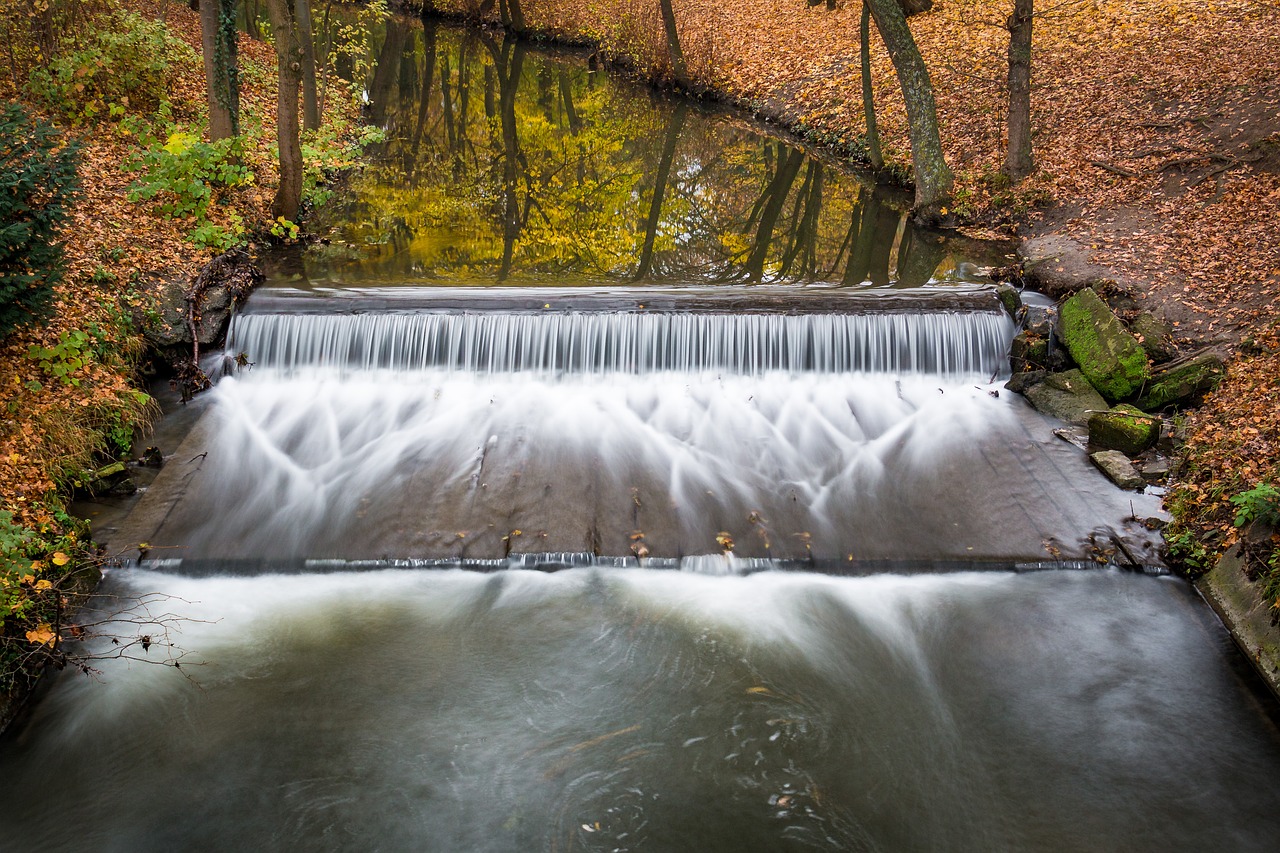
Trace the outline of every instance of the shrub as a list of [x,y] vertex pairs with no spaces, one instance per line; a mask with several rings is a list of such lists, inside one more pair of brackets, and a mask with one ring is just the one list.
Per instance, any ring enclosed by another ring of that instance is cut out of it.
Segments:
[[77,186],[78,147],[60,140],[54,128],[29,118],[17,104],[8,104],[0,112],[0,338],[18,326],[47,315],[55,287],[63,272],[63,247],[56,240],[59,227]]
[[241,138],[236,137],[205,143],[194,133],[174,131],[164,144],[150,147],[131,166],[144,172],[143,177],[131,187],[128,194],[131,201],[156,200],[156,212],[175,218],[193,216],[202,219],[206,216],[216,188],[244,186],[253,182],[253,173],[240,162],[244,154]]
[[63,52],[30,73],[29,86],[33,94],[74,120],[89,120],[103,116],[118,117],[129,111],[152,114],[167,102],[167,82],[170,64],[181,62],[194,63],[198,61],[195,53],[183,42],[170,34],[162,23],[131,13],[116,13],[99,18],[99,30],[87,45]]
[[1237,512],[1233,522],[1237,528],[1255,520],[1273,526],[1280,524],[1280,489],[1269,483],[1261,483],[1253,488],[1233,496],[1229,499],[1231,504],[1236,507]]
[[225,225],[214,224],[209,218],[210,208],[219,190],[250,185],[254,179],[252,171],[242,163],[244,152],[242,138],[236,137],[205,143],[192,133],[174,131],[163,145],[153,145],[129,165],[145,174],[129,189],[128,197],[132,201],[154,201],[156,212],[172,218],[195,217],[195,224],[187,239],[197,245],[225,251],[243,242],[244,229],[241,217],[233,211],[227,212]]

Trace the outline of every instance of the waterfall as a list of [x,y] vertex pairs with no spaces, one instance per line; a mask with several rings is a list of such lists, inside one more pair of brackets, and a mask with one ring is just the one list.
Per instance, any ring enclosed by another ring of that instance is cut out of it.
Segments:
[[719,371],[753,376],[772,371],[834,373],[857,372],[992,378],[1005,372],[1013,324],[1003,312],[963,312],[836,314],[608,313],[578,311],[566,313],[507,313],[245,314],[235,320],[226,349],[228,355],[242,355],[256,367],[289,374],[305,368],[323,368],[344,374],[372,370],[410,371],[437,368],[468,373],[532,372],[585,374]]

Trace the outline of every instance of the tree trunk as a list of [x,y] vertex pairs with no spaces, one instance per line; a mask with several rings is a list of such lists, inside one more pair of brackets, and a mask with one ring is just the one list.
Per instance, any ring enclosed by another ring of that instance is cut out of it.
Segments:
[[687,67],[679,39],[674,11],[671,0],[658,0],[665,30],[667,43],[675,82],[682,87],[688,87],[688,81]]
[[1013,13],[1007,18],[1006,26],[1010,34],[1008,57],[1008,88],[1009,102],[1008,125],[1008,146],[1003,172],[1015,182],[1034,172],[1034,164],[1031,137],[1031,118],[1030,114],[1033,5],[1033,0],[1015,0]]
[[657,231],[660,220],[662,205],[679,137],[682,131],[686,113],[686,104],[681,101],[676,108],[667,131],[655,178],[655,184],[649,212],[645,226],[645,234],[638,268],[632,280],[645,279],[651,272]]
[[953,182],[953,174],[945,162],[938,129],[936,107],[930,77],[897,0],[867,0],[879,31],[892,59],[904,97],[908,119],[916,193],[913,209],[917,214],[928,218],[936,215],[947,197]]
[[796,259],[800,259],[800,269],[795,273],[795,278],[809,278],[816,272],[818,226],[823,200],[824,178],[824,165],[816,159],[810,161],[808,168],[810,173],[806,180],[808,191],[804,196],[804,213],[793,235],[792,243],[782,261],[780,277],[787,278]]
[[501,21],[504,27],[517,34],[527,34],[525,21],[519,0],[499,0]]
[[869,5],[864,1],[862,11],[860,30],[860,49],[862,92],[866,131],[866,143],[868,159],[873,168],[880,169],[884,167],[884,162],[877,130],[870,63],[870,42],[869,35],[871,14]]
[[562,69],[558,74],[560,94],[565,114],[571,134],[576,136],[582,129],[583,123],[577,111],[573,100],[571,82],[566,71]]
[[453,96],[451,84],[451,71],[447,47],[440,56],[440,74],[443,118],[446,136],[446,145],[450,151],[456,152],[458,145],[454,127],[454,111]]
[[865,192],[855,215],[859,217],[858,230],[842,281],[844,285],[851,286],[860,284],[867,279],[871,264],[871,257],[876,235],[876,226],[883,202],[872,192]]
[[206,80],[210,119],[209,134],[210,142],[238,136],[238,59],[235,22],[235,3],[231,0],[199,0],[203,60]]
[[298,35],[302,51],[300,72],[303,98],[303,127],[308,130],[317,130],[320,125],[320,116],[317,83],[316,61],[313,30],[310,6],[310,0],[294,0],[295,16],[298,28]]
[[289,0],[266,0],[277,52],[278,74],[278,104],[277,129],[280,169],[280,182],[272,207],[273,216],[296,222],[301,202],[302,176],[302,159],[300,143],[299,108],[301,49],[293,19]]
[[909,221],[906,225],[898,252],[896,267],[896,277],[899,285],[914,287],[924,286],[930,281],[947,252],[947,248],[940,238],[916,229]]
[[877,207],[876,216],[870,237],[871,243],[867,276],[872,284],[878,286],[888,285],[891,281],[889,269],[894,238],[903,215],[885,203]]

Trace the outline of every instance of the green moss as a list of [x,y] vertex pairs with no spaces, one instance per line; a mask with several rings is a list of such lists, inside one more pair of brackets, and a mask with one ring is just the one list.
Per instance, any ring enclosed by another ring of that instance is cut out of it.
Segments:
[[1106,412],[1095,413],[1088,419],[1090,445],[1102,449],[1117,450],[1130,455],[1139,453],[1155,444],[1159,436],[1160,420],[1132,406],[1122,404]]
[[1203,353],[1193,358],[1156,373],[1137,402],[1138,407],[1147,411],[1154,411],[1171,405],[1189,402],[1215,387],[1225,374],[1225,368],[1220,358],[1215,353]]
[[1147,356],[1136,338],[1126,330],[1119,320],[1092,289],[1085,289],[1066,300],[1060,310],[1061,332],[1065,345],[1087,379],[1103,396],[1112,401],[1128,398],[1141,389],[1149,375]]

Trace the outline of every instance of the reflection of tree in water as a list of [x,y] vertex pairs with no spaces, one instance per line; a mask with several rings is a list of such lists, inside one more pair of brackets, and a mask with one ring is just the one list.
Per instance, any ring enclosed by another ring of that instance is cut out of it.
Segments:
[[492,34],[393,17],[387,21],[367,88],[370,117],[387,131],[377,162],[355,181],[354,199],[328,212],[334,244],[312,258],[341,276],[474,282],[515,279],[726,281],[825,281],[845,284],[924,285],[946,261],[949,252],[938,236],[919,232],[898,212],[854,177],[783,141],[762,136],[730,119],[591,72],[579,56],[550,56]]

